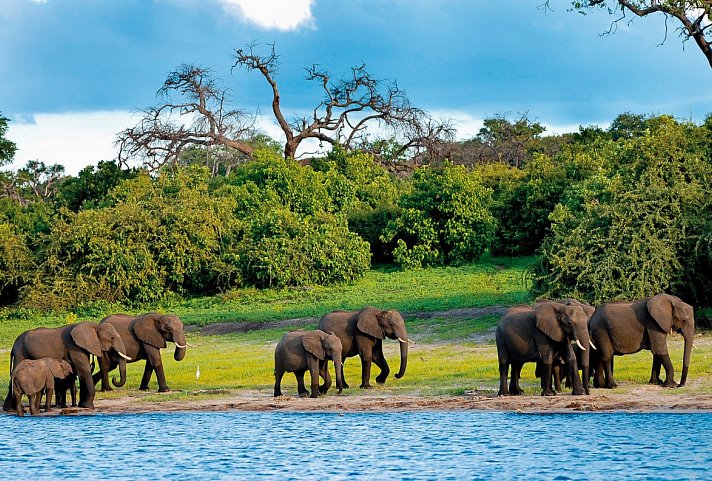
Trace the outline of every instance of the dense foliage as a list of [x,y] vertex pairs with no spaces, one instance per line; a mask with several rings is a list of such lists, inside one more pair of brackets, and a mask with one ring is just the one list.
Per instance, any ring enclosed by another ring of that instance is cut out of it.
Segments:
[[[712,116],[702,126],[668,117],[624,114],[616,118],[608,129],[589,125],[570,135],[541,137],[542,127],[523,118],[510,125],[504,117],[491,120],[475,141],[509,157],[433,163],[407,173],[378,164],[371,155],[338,149],[305,164],[283,157],[266,138],[249,160],[222,161],[216,170],[206,161],[217,153],[191,149],[176,167],[151,174],[141,170],[123,170],[108,161],[84,169],[76,176],[63,176],[60,169],[34,161],[16,172],[0,171],[4,187],[0,195],[0,304],[58,310],[101,303],[143,304],[172,298],[207,295],[247,287],[301,287],[347,283],[362,277],[373,263],[394,263],[405,269],[471,263],[487,252],[512,256],[539,255],[533,271],[534,294],[555,297],[572,295],[593,302],[624,298],[638,298],[667,290],[696,305],[712,306]],[[508,158],[517,153],[520,166]],[[469,146],[457,152],[466,156]]]

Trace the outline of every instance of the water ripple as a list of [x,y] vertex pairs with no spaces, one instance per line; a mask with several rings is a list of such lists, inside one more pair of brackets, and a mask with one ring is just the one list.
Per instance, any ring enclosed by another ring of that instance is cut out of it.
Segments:
[[10,415],[0,416],[4,447],[0,452],[0,471],[3,479],[44,477],[125,480],[179,476],[189,479],[227,480],[231,479],[296,480],[311,477],[333,480],[387,479],[392,480],[475,480],[479,479],[606,480],[624,477],[633,480],[695,479],[707,477],[706,467],[712,460],[706,434],[712,427],[712,414],[559,414],[529,415],[509,413],[457,412],[355,413],[340,415],[325,413],[233,413],[169,413],[67,417],[19,418]]

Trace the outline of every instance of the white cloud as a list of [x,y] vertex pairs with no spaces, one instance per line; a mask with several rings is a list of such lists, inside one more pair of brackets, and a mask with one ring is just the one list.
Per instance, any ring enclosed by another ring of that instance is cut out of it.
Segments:
[[314,0],[219,0],[226,12],[236,15],[245,20],[253,23],[264,29],[273,29],[285,31],[294,30],[302,26],[313,26],[313,19],[311,7]]
[[48,165],[58,163],[64,165],[66,174],[74,175],[87,165],[95,165],[101,160],[112,160],[116,158],[117,150],[114,144],[118,132],[136,124],[138,116],[126,111],[96,111],[92,112],[50,114],[38,113],[31,116],[17,116],[12,118],[8,125],[7,138],[16,143],[17,150],[12,168],[16,169],[24,166],[28,160],[39,160]]

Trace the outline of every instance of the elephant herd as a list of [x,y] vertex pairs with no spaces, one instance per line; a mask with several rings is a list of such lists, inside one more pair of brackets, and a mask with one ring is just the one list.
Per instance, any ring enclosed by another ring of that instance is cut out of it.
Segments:
[[[573,299],[537,301],[534,305],[518,305],[507,310],[500,320],[495,333],[500,377],[499,396],[523,394],[518,383],[523,363],[535,362],[537,376],[541,378],[542,395],[552,395],[561,390],[561,380],[566,379],[574,395],[589,394],[591,376],[595,387],[614,388],[613,356],[635,353],[643,349],[652,350],[653,358],[650,382],[668,387],[683,386],[686,382],[695,329],[693,308],[673,295],[660,294],[646,299],[630,302],[610,302],[594,307]],[[174,360],[183,360],[188,346],[180,319],[170,314],[149,313],[137,316],[117,314],[106,317],[98,323],[82,322],[56,328],[37,328],[20,334],[14,342],[10,355],[11,380],[3,409],[23,415],[22,394],[29,396],[30,413],[37,414],[44,392],[48,411],[54,390],[57,406],[66,407],[66,391],[71,390],[73,407],[76,402],[76,377],[79,381],[79,407],[92,408],[96,384],[101,381],[101,390],[110,390],[109,372],[119,367],[119,379],[112,378],[113,386],[122,387],[126,381],[126,363],[146,360],[139,389],[146,390],[154,370],[160,392],[168,391],[160,351],[169,341],[175,344]],[[327,392],[332,383],[327,364],[330,359],[334,364],[338,392],[349,387],[344,377],[343,363],[346,358],[358,355],[361,361],[361,388],[370,388],[371,367],[374,362],[380,370],[375,382],[383,384],[391,372],[384,356],[382,342],[386,337],[400,342],[400,367],[395,378],[405,375],[410,341],[402,315],[397,311],[367,307],[357,311],[333,311],[320,319],[314,331],[293,331],[284,335],[275,347],[274,396],[282,396],[281,381],[286,372],[295,373],[299,396],[317,397]],[[674,369],[667,349],[667,335],[674,330],[684,337],[684,354],[680,384],[674,382]],[[304,375],[309,370],[311,377],[310,391],[304,385]],[[661,367],[665,369],[665,382],[660,380]]]
[[[571,298],[559,301],[541,300],[532,306],[522,305],[510,308],[501,319],[495,332],[500,376],[499,396],[522,394],[519,378],[523,363],[537,362],[536,374],[541,378],[542,396],[553,395],[560,389],[560,380],[567,377],[574,395],[588,394],[591,375],[594,387],[616,388],[613,370],[613,355],[632,354],[644,349],[652,351],[653,356],[650,383],[672,388],[686,384],[695,329],[693,308],[677,297],[662,293],[642,300],[604,303],[595,308]],[[668,352],[667,335],[675,330],[684,337],[684,351],[680,384],[674,382],[674,369]],[[665,382],[660,379],[661,367],[665,368]],[[506,383],[511,365],[510,385]]]
[[[71,390],[73,407],[75,403],[76,392],[75,377],[79,379],[79,407],[92,408],[95,395],[95,384],[101,380],[101,390],[109,390],[108,373],[119,366],[120,379],[112,379],[114,386],[121,387],[126,383],[126,363],[134,362],[145,359],[146,363],[140,389],[146,390],[152,373],[156,372],[160,391],[168,391],[159,349],[166,347],[166,341],[176,343],[174,358],[179,361],[183,359],[188,346],[183,331],[183,324],[176,316],[150,313],[137,316],[119,314],[106,317],[98,323],[82,322],[55,328],[38,328],[24,332],[17,337],[10,352],[10,365],[11,381],[3,407],[4,411],[16,411],[19,416],[24,412],[21,400],[24,393],[30,398],[30,412],[35,415],[39,410],[42,393],[46,395],[46,409],[49,410],[53,390],[57,406],[66,407],[66,390]],[[99,363],[99,370],[93,374],[95,364],[92,357]]]

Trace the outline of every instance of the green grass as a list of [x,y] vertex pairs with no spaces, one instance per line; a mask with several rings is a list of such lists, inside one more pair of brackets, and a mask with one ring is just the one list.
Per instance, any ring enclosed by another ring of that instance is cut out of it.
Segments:
[[[533,259],[507,259],[489,258],[477,265],[403,272],[385,269],[375,269],[355,285],[324,288],[258,291],[245,289],[210,298],[195,299],[158,307],[178,313],[185,321],[196,324],[224,321],[264,321],[308,316],[317,317],[330,310],[340,308],[359,308],[369,304],[406,311],[434,311],[465,307],[504,306],[529,301],[524,269]],[[137,391],[143,368],[143,362],[129,364],[127,386],[112,392],[97,394],[97,400],[129,396],[142,403],[187,400],[213,399],[228,396],[237,391],[249,391],[260,397],[272,395],[274,345],[287,329],[265,329],[246,333],[217,336],[202,336],[195,332],[188,333],[188,341],[197,346],[190,349],[183,362],[174,362],[171,350],[162,350],[168,384],[173,390],[170,394]],[[410,349],[408,368],[405,378],[396,380],[391,376],[385,386],[375,388],[376,392],[427,396],[444,395],[460,395],[471,391],[494,396],[498,388],[497,356],[492,333],[499,316],[489,315],[476,319],[450,319],[442,317],[423,319],[405,316],[409,333],[418,343]],[[0,395],[4,397],[8,379],[8,353],[13,340],[20,332],[40,325],[54,326],[75,320],[65,314],[27,319],[21,312],[0,322]],[[660,390],[663,395],[683,395],[687,393],[712,394],[712,334],[705,333],[696,337],[687,387],[679,390]],[[636,387],[646,384],[650,374],[651,356],[647,350],[637,354],[616,358],[616,376],[621,386],[617,391],[632,392]],[[521,384],[527,394],[536,395],[540,393],[539,382],[534,376],[534,364],[526,364],[523,370]],[[360,382],[360,364],[357,358],[349,358],[345,365],[345,377],[353,387]],[[399,348],[397,342],[386,340],[384,350],[393,373],[399,368]],[[682,339],[676,335],[669,338],[671,354],[678,379],[682,353]],[[283,379],[282,391],[289,396],[297,393],[294,375],[288,374]],[[345,391],[344,396],[361,396],[364,392],[353,388]],[[195,374],[199,366],[202,375],[196,381]],[[152,388],[157,388],[154,376]]]

